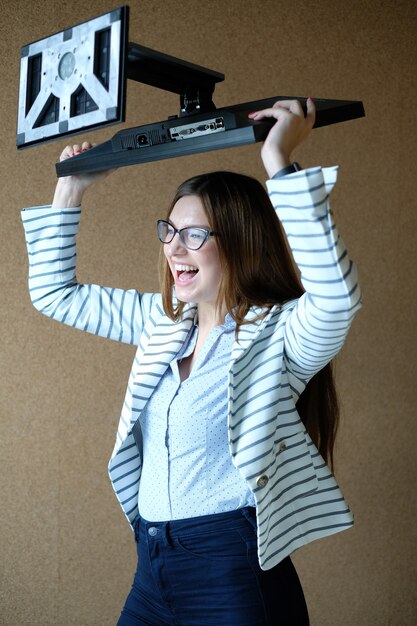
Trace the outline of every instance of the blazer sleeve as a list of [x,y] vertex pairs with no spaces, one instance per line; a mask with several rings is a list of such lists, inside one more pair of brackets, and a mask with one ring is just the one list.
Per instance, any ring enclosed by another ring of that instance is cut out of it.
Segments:
[[353,319],[361,304],[361,297],[356,267],[349,257],[344,243],[332,218],[329,203],[329,195],[337,180],[338,167],[326,168],[312,168],[267,182],[270,197],[286,234],[295,262],[298,267],[305,292],[295,303],[287,319],[284,338],[285,352],[291,372],[305,383],[337,354],[343,344]]
[[155,306],[160,309],[160,294],[141,294],[134,290],[125,290],[105,287],[93,284],[78,284],[76,277],[76,241],[81,213],[81,207],[54,211],[50,206],[23,209],[22,216],[29,261],[29,291],[32,302],[36,309],[49,317],[78,329],[118,341],[137,345],[144,325]]

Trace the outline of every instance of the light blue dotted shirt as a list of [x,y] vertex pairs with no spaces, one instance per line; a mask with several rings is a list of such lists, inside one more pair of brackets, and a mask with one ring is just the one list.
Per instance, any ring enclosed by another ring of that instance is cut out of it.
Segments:
[[185,343],[170,365],[142,412],[140,418],[143,440],[143,464],[139,494],[139,512],[142,517],[150,521],[164,521],[224,512],[255,504],[252,493],[237,469],[233,466],[228,446],[227,420],[228,406],[227,398],[228,372],[236,324],[228,314],[224,324],[214,327],[205,342],[188,378],[181,383],[178,368],[178,361],[194,352],[199,326],[194,324]]

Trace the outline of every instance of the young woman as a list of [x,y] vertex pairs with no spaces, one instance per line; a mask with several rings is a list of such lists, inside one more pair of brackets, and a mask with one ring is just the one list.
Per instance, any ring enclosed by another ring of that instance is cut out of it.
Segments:
[[[216,172],[195,177],[181,184],[164,219],[158,221],[157,232],[162,245],[161,294],[146,294],[77,283],[75,276],[75,242],[84,191],[104,177],[103,173],[59,179],[52,207],[36,207],[23,212],[30,263],[30,292],[35,308],[54,319],[98,335],[138,345],[129,381],[109,471],[115,493],[135,533],[139,565],[118,625],[138,624],[196,626],[267,626],[309,624],[302,589],[289,555],[301,545],[352,526],[352,515],[329,468],[337,425],[337,404],[329,362],[340,349],[361,301],[356,272],[333,222],[328,200],[338,169],[317,167],[303,170],[291,162],[291,153],[309,134],[315,122],[315,105],[309,98],[305,116],[298,101],[281,101],[269,109],[250,114],[253,120],[269,117],[277,119],[260,151],[268,176],[268,195],[255,179],[228,172]],[[65,148],[62,160],[91,146],[86,143]],[[300,272],[301,283],[289,255],[287,243]]]

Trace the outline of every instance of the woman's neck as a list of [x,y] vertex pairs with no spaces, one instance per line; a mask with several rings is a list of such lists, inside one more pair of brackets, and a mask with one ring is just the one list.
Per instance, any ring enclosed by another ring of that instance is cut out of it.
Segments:
[[207,333],[214,327],[223,324],[226,316],[227,312],[226,306],[224,304],[219,308],[215,306],[208,305],[204,303],[200,303],[197,308],[198,312],[198,322],[199,330]]

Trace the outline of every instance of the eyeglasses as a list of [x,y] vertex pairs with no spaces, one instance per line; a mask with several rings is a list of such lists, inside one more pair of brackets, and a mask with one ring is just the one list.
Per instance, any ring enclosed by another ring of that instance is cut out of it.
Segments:
[[159,240],[166,245],[171,242],[176,234],[178,233],[181,242],[187,249],[194,250],[200,249],[209,237],[218,235],[219,234],[206,228],[194,227],[188,227],[180,229],[176,229],[170,222],[163,220],[157,220],[157,232]]

